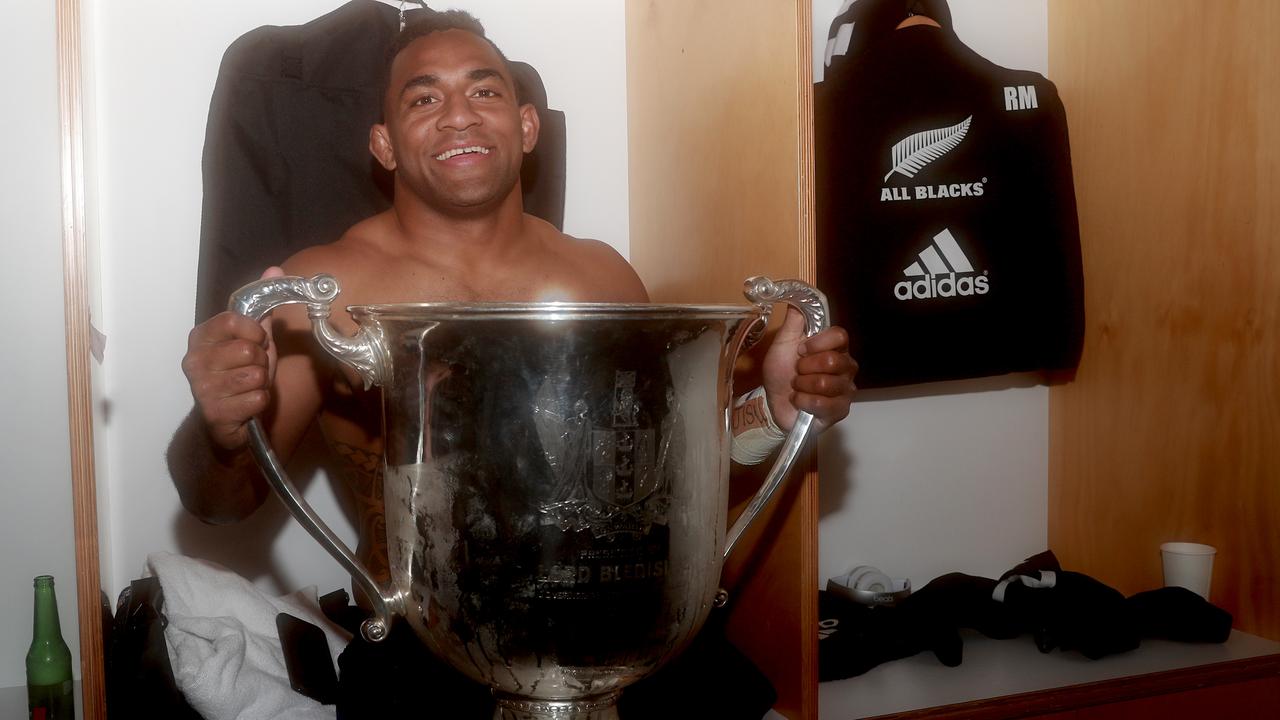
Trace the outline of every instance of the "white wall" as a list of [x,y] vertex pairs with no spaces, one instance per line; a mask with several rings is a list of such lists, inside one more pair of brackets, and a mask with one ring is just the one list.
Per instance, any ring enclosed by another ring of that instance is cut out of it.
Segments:
[[25,654],[32,635],[32,579],[39,574],[54,574],[63,637],[78,658],[78,641],[67,401],[61,243],[61,203],[55,2],[10,3],[4,8],[5,41],[0,44],[0,70],[4,76],[5,99],[0,118],[0,282],[0,338],[5,338],[0,355],[0,409],[0,485],[5,491],[0,507],[0,668],[0,688],[25,685]]
[[[1047,548],[1048,391],[1028,377],[1011,377],[860,392],[849,419],[822,441],[819,459],[822,474],[819,577],[821,583],[860,564],[871,564],[894,577],[908,577],[917,589],[938,575],[954,571],[989,577],[997,576],[1024,558]],[[999,65],[1047,73],[1047,0],[949,0],[956,32],[968,46]],[[843,0],[813,0],[815,77],[820,79],[828,29]]]
[[[98,431],[106,436],[105,466],[99,465],[99,481],[108,483],[110,567],[104,569],[104,583],[113,595],[141,574],[147,553],[163,550],[215,559],[279,593],[316,583],[323,592],[349,584],[343,572],[273,501],[249,520],[232,527],[205,527],[183,512],[168,476],[162,456],[173,431],[192,403],[179,367],[192,317],[201,203],[201,151],[209,100],[223,51],[238,36],[260,25],[303,23],[341,5],[340,0],[230,0],[202,3],[138,0],[126,3],[87,0],[94,51],[98,211],[102,260],[103,329],[109,340],[104,372],[109,411]],[[432,7],[456,6],[474,12],[509,58],[531,62],[544,78],[551,106],[566,112],[569,135],[565,231],[610,242],[625,255],[628,241],[625,85],[625,39],[622,0],[453,0]],[[322,474],[308,483],[307,497],[344,538],[354,542],[355,531],[339,509],[328,480]]]

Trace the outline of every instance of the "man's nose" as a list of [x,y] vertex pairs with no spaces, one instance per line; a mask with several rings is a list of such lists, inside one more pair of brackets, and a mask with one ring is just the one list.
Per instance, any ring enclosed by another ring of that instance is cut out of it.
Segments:
[[481,122],[480,116],[475,111],[467,97],[448,98],[438,121],[438,128],[459,131],[465,130]]

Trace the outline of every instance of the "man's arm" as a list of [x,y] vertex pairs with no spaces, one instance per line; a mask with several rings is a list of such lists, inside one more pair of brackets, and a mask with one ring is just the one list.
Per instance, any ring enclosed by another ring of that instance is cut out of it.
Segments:
[[841,327],[833,327],[807,339],[804,334],[804,321],[800,312],[789,307],[783,325],[774,337],[765,354],[762,367],[763,385],[738,399],[731,415],[731,429],[734,440],[732,456],[736,462],[750,465],[762,462],[780,446],[802,410],[814,415],[814,428],[820,432],[846,417],[856,389],[853,381],[858,365],[848,353],[848,335]]
[[247,449],[229,450],[219,448],[210,439],[198,404],[181,423],[166,452],[166,459],[169,471],[184,507],[201,520],[210,524],[228,524],[245,518],[264,502],[267,491],[266,482]]
[[843,328],[834,326],[811,337],[805,337],[803,317],[797,309],[788,307],[786,318],[765,355],[762,368],[763,384],[769,408],[779,427],[788,431],[793,425],[800,410],[814,415],[816,430],[822,431],[847,417],[856,388],[853,381],[859,365],[848,353],[848,334]]
[[[183,365],[196,406],[179,427],[165,457],[183,506],[203,521],[216,524],[236,522],[254,512],[265,499],[268,487],[248,448],[248,420],[259,415],[273,447],[281,458],[288,458],[320,409],[321,395],[318,376],[305,344],[308,333],[305,313],[299,308],[280,308],[267,326],[226,311],[192,329]],[[277,275],[280,271],[272,268],[264,277]]]

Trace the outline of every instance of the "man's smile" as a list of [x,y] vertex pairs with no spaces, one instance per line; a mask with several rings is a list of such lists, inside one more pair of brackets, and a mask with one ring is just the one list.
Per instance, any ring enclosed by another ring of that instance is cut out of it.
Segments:
[[490,152],[489,148],[476,145],[470,146],[451,148],[434,156],[437,161],[446,161],[456,156],[468,154],[475,154],[486,155]]

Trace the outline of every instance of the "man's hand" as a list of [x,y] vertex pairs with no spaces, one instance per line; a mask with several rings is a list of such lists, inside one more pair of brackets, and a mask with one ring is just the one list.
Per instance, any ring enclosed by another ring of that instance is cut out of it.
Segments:
[[[277,354],[269,328],[269,318],[263,318],[262,324],[227,310],[196,327],[189,333],[188,350],[182,361],[182,368],[188,380],[200,415],[204,421],[211,441],[223,450],[234,450],[244,447],[248,441],[247,422],[268,407]],[[276,266],[263,272],[262,278],[282,276],[284,272]]]
[[789,431],[793,426],[800,410],[814,414],[816,429],[821,431],[846,417],[855,391],[853,380],[859,366],[848,353],[848,335],[842,327],[832,327],[810,338],[805,337],[803,315],[789,305],[786,318],[765,356],[763,366],[764,386],[769,409],[779,428]]

